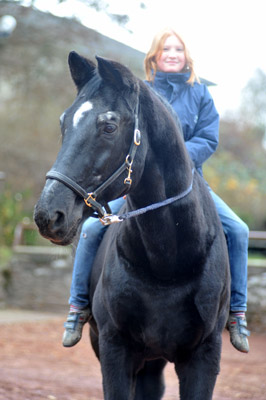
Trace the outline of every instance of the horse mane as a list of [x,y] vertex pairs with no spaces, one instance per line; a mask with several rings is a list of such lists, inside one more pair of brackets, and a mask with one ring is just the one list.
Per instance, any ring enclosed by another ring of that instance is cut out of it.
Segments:
[[[153,126],[156,122],[162,128],[167,126],[166,130],[168,136],[169,132],[169,128],[177,136],[178,136],[184,140],[183,135],[182,127],[178,116],[172,107],[166,99],[165,99],[157,92],[151,87],[144,82],[140,80],[141,96],[141,102],[146,109],[146,113],[145,117],[150,120],[150,122]],[[162,129],[160,129],[160,134],[162,134]]]
[[[167,160],[169,156],[174,157],[177,161],[182,159],[184,163],[186,158],[188,164],[192,164],[188,155],[183,135],[181,124],[177,115],[170,104],[160,95],[153,89],[142,81],[140,80],[139,84],[140,86],[140,99],[141,109],[144,114],[144,118],[142,118],[146,125],[147,130],[151,147],[155,149],[158,156],[160,158]],[[176,150],[173,155],[173,148],[177,149]]]
[[152,91],[155,96],[161,101],[164,106],[168,111],[171,115],[175,122],[179,132],[183,136],[182,126],[179,118],[177,114],[169,102],[152,87],[150,86],[148,86],[149,90]]

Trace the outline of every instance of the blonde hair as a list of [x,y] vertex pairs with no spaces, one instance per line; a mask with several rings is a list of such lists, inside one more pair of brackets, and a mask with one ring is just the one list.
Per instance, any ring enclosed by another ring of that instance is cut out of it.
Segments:
[[190,72],[190,76],[186,83],[193,85],[196,80],[199,84],[200,81],[196,74],[194,70],[194,63],[184,42],[182,38],[171,28],[165,28],[164,30],[156,34],[154,38],[150,49],[146,55],[144,61],[144,65],[146,76],[147,81],[153,81],[155,77],[157,70],[157,60],[160,58],[163,51],[163,48],[165,41],[168,37],[173,35],[177,37],[182,44],[184,48],[184,52],[186,61],[186,69]]

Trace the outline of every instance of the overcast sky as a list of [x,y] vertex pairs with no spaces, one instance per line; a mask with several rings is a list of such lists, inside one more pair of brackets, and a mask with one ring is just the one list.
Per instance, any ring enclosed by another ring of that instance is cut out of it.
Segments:
[[109,0],[109,13],[128,14],[131,19],[127,25],[127,30],[118,26],[104,13],[97,12],[91,8],[85,8],[76,0],[71,0],[56,6],[56,0],[37,0],[35,4],[42,10],[49,10],[57,15],[68,16],[76,14],[85,25],[119,41],[123,42],[145,53],[149,48],[154,34],[159,30],[167,26],[173,27],[184,39],[196,64],[197,73],[201,76],[217,83],[217,87],[211,89],[218,111],[222,114],[227,110],[237,109],[241,96],[241,91],[248,81],[253,76],[255,69],[259,68],[266,72],[266,25],[265,21],[266,9],[266,0],[144,0],[147,9],[140,8],[141,0]]

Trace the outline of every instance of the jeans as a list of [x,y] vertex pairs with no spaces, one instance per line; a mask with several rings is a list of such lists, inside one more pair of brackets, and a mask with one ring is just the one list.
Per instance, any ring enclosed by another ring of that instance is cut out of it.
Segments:
[[228,250],[231,276],[231,290],[230,311],[247,311],[247,281],[248,273],[247,269],[248,263],[248,253],[249,231],[248,227],[227,205],[222,199],[211,190],[209,191],[213,199],[219,216],[221,221],[226,238]]
[[[229,256],[231,276],[231,294],[230,311],[246,311],[247,303],[247,267],[248,247],[249,231],[247,225],[228,207],[224,201],[209,188],[212,197],[216,206],[223,227],[227,242]],[[97,251],[107,227],[102,225],[98,219],[88,218],[84,223],[82,229],[75,257],[69,303],[82,308],[86,308],[89,304],[89,287],[91,268]],[[124,202],[123,198],[110,202],[110,206],[114,214],[117,214]]]
[[[92,265],[103,236],[108,226],[105,226],[97,219],[90,217],[83,224],[77,248],[74,263],[72,277],[72,282],[70,292],[69,304],[75,305],[80,308],[86,308],[89,304],[89,294],[90,276]],[[119,198],[110,202],[109,205],[112,211],[112,213],[117,214],[125,201],[123,198]]]

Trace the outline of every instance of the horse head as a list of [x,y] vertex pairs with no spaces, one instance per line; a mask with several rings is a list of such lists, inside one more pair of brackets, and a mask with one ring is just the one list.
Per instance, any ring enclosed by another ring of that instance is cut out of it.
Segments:
[[[123,195],[132,187],[136,185],[144,165],[144,145],[138,152],[138,168],[134,173],[134,181],[131,186],[131,165],[136,152],[136,147],[140,140],[136,126],[138,119],[139,80],[125,66],[113,61],[97,57],[98,66],[72,51],[69,55],[69,66],[72,78],[77,88],[77,96],[73,104],[67,108],[60,118],[62,138],[62,145],[55,162],[47,176],[47,180],[39,200],[35,207],[34,217],[41,234],[56,244],[66,245],[72,241],[82,221],[89,216],[96,210],[99,214],[105,206],[108,210],[107,202]],[[81,197],[87,194],[86,205]]]

